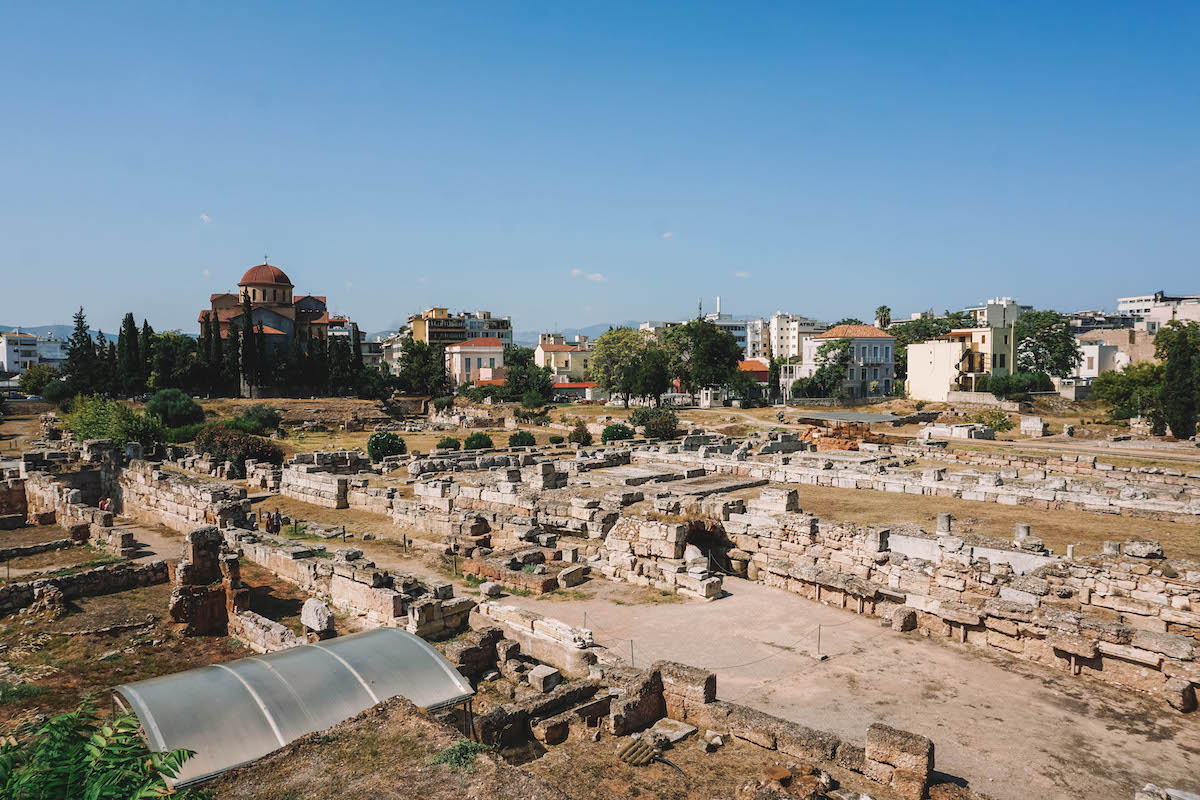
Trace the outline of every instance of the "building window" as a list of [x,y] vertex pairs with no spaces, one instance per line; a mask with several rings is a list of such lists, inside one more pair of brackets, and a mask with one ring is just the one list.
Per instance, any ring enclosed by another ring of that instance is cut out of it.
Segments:
[[466,373],[470,373],[471,369],[470,357],[464,359],[464,370]]
[[1091,371],[1094,367],[1094,357],[1088,355],[1087,360],[1087,369]]
[[482,358],[477,358],[476,361],[476,365],[477,369],[482,367]]
[[878,360],[879,354],[879,346],[872,346],[872,357]]
[[849,379],[851,380],[855,380],[856,371],[854,368],[850,368],[849,373]]
[[489,358],[489,367],[491,368],[495,368],[495,358],[493,357],[494,358]]
[[885,361],[891,361],[891,346],[885,346],[885,352],[884,357]]
[[867,346],[861,346],[860,351],[860,360],[865,362],[867,355]]
[[995,364],[997,368],[1006,368],[1006,354],[1000,353],[995,355]]

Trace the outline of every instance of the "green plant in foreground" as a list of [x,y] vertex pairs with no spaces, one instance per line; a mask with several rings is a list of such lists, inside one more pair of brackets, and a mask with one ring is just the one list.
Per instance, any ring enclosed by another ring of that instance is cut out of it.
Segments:
[[45,694],[46,688],[35,684],[23,683],[0,683],[0,705],[12,704],[25,699]]
[[476,756],[490,748],[486,745],[465,739],[460,739],[445,748],[432,759],[431,764],[445,764],[455,770],[465,770],[470,769]]
[[[120,715],[105,724],[93,709],[82,706],[75,711],[54,716],[36,728],[26,728],[0,746],[0,796],[14,800],[147,800],[170,794],[165,779],[176,777],[179,769],[194,753],[185,749],[151,754],[139,738],[137,718],[130,714]],[[183,790],[172,795],[177,800],[200,800],[211,796],[208,792]]]

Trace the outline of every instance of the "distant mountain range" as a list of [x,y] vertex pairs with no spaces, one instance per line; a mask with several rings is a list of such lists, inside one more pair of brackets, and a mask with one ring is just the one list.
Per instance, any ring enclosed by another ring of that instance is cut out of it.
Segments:
[[[599,323],[580,328],[565,328],[555,332],[563,333],[565,339],[569,340],[578,335],[586,336],[593,339],[597,338],[611,328],[624,327],[636,328],[642,322],[638,320],[626,320],[628,321]],[[514,343],[532,347],[537,345],[539,334],[548,331],[544,329],[539,330],[514,330],[513,337]]]

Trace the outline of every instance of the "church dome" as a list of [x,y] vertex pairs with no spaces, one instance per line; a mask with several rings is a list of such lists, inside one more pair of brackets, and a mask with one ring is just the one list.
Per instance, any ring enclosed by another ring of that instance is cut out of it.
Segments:
[[292,287],[292,282],[280,268],[264,263],[253,267],[246,271],[238,285],[242,286],[249,285],[272,285]]

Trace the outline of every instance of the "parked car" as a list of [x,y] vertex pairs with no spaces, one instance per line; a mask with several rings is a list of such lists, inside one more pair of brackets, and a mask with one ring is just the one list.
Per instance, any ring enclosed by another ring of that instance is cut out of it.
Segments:
[[44,399],[40,396],[34,395],[30,395],[25,398],[25,400],[30,401],[41,401]]

